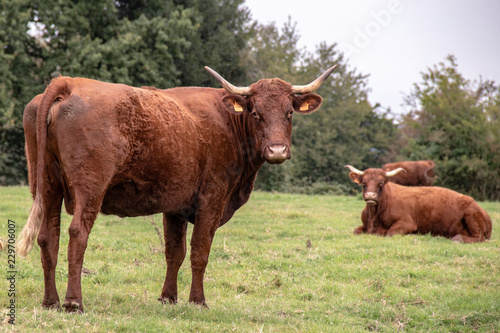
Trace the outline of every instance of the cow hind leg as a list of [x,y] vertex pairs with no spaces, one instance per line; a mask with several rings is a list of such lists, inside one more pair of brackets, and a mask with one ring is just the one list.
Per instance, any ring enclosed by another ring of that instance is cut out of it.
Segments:
[[45,289],[42,304],[43,308],[59,308],[60,303],[56,287],[55,276],[55,272],[57,263],[59,247],[60,229],[60,220],[61,208],[63,197],[60,184],[51,183],[51,188],[44,201],[46,202],[44,215],[38,236],[37,241],[40,247],[41,253],[41,259],[44,275],[44,283]]
[[89,235],[102,203],[103,195],[104,191],[95,191],[94,193],[103,193],[100,195],[81,195],[75,194],[75,200],[76,204],[75,213],[68,231],[69,235],[68,256],[68,285],[65,300],[62,306],[68,312],[83,312],[83,308],[81,286],[81,274],[84,255],[87,245]]
[[186,256],[186,243],[187,221],[179,216],[168,215],[164,214],[163,217],[163,222],[165,246],[165,253],[167,268],[166,277],[160,298],[158,300],[164,304],[167,302],[173,304],[177,302],[177,280],[178,272]]
[[491,233],[491,220],[487,214],[479,208],[480,209],[469,209],[465,212],[464,217],[462,220],[463,230],[451,238],[452,241],[463,243],[471,243],[480,242],[484,241],[490,237]]

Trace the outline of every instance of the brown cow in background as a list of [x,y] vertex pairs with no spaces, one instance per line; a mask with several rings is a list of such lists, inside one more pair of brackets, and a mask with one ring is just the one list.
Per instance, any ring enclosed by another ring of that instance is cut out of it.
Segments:
[[434,178],[434,171],[433,169],[435,165],[433,161],[427,160],[421,161],[407,161],[391,163],[386,164],[382,166],[382,170],[391,171],[395,170],[399,168],[403,168],[406,172],[399,173],[392,177],[388,180],[397,184],[408,186],[432,186]]
[[22,257],[30,251],[37,236],[44,273],[45,292],[42,305],[47,308],[60,307],[55,276],[59,246],[61,206],[63,199],[67,212],[73,216],[69,229],[68,262],[68,285],[63,307],[68,311],[83,311],[81,284],[81,271],[89,234],[99,212],[121,216],[139,216],[163,213],[163,221],[167,270],[159,301],[173,303],[177,302],[177,274],[186,254],[187,222],[194,223],[191,245],[192,282],[189,301],[206,306],[203,279],[215,231],[227,222],[249,198],[258,170],[266,162],[278,165],[291,157],[292,113],[306,114],[316,111],[322,103],[322,97],[313,93],[335,69],[334,65],[313,82],[305,86],[295,86],[278,79],[264,79],[247,87],[235,87],[210,68],[206,68],[225,89],[190,87],[169,89],[139,88],[81,78],[60,77],[52,81],[43,94],[35,97],[25,108],[24,123],[30,187],[34,203],[17,246],[18,252]]
[[408,187],[389,182],[389,179],[404,169],[400,168],[389,172],[381,169],[369,169],[361,171],[347,164],[350,171],[349,176],[354,182],[363,186],[363,195],[366,205],[362,213],[362,225],[354,230],[355,234],[365,233],[391,236],[397,234],[407,234],[416,233],[425,234],[430,233],[436,236],[443,236],[456,241],[469,243],[485,241],[491,237],[492,227],[492,221],[488,214],[470,197],[445,188],[437,187]]

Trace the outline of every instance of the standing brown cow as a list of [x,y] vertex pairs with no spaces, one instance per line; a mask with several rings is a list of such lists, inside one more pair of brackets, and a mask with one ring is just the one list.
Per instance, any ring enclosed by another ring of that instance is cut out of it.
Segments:
[[471,197],[463,195],[451,190],[439,187],[408,187],[389,182],[389,179],[404,170],[400,168],[389,172],[381,169],[369,169],[361,171],[347,164],[350,171],[349,176],[354,182],[363,186],[363,195],[366,205],[362,213],[362,219],[363,225],[354,230],[355,234],[367,233],[391,236],[397,234],[421,233],[447,237],[455,241],[470,243],[483,241],[491,237],[492,227],[492,222],[489,216]]
[[421,161],[407,161],[391,163],[386,164],[382,166],[382,170],[391,171],[395,170],[399,168],[403,168],[406,172],[399,173],[394,176],[390,178],[390,181],[401,185],[410,186],[432,186],[434,179],[434,171],[433,169],[435,165],[433,161],[427,160]]
[[316,111],[322,103],[322,97],[313,93],[334,70],[335,65],[323,73],[318,79],[306,86],[294,86],[279,79],[264,79],[247,87],[235,87],[211,69],[206,68],[225,89],[192,87],[161,90],[107,83],[83,78],[61,77],[53,80],[42,95],[36,96],[25,108],[24,120],[30,187],[34,203],[17,247],[20,255],[25,256],[31,249],[37,234],[44,273],[45,292],[42,304],[45,308],[60,307],[55,278],[59,243],[61,206],[63,199],[67,212],[73,216],[69,229],[68,262],[68,285],[63,307],[68,311],[83,311],[81,284],[82,263],[90,231],[99,212],[121,216],[137,216],[163,213],[163,219],[167,273],[159,301],[173,303],[177,302],[177,274],[186,254],[186,234],[188,221],[194,224],[191,246],[192,281],[189,301],[206,306],[203,285],[203,279],[214,234],[249,198],[258,171],[265,161],[273,164],[282,163],[291,157],[290,148],[293,112],[307,114]]

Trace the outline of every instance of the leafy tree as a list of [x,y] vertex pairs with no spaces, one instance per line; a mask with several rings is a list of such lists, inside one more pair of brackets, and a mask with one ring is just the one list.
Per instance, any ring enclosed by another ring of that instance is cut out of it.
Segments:
[[304,52],[298,49],[298,41],[300,37],[296,29],[296,24],[292,24],[290,17],[281,30],[273,24],[265,25],[254,22],[249,30],[249,38],[246,47],[242,50],[241,65],[247,69],[248,84],[253,83],[260,79],[278,77],[286,81],[291,82],[297,79],[298,69],[297,65],[300,61]]
[[36,68],[38,64],[33,60],[32,55],[36,54],[34,40],[27,34],[30,17],[30,10],[29,1],[23,0],[0,0],[0,121],[0,184],[15,184],[25,179],[26,171],[26,163],[24,155],[24,145],[22,123],[22,111],[24,106],[36,93],[39,87],[31,74]]
[[409,145],[401,151],[411,159],[430,158],[437,164],[438,184],[472,196],[480,200],[491,199],[499,200],[500,194],[500,136],[499,131],[500,89],[494,82],[488,81],[470,82],[459,73],[456,58],[450,55],[446,58],[447,63],[442,62],[422,74],[423,82],[414,85],[414,89],[406,98],[406,102],[412,109],[403,119],[402,128]]
[[241,82],[246,79],[246,69],[240,65],[240,54],[245,47],[248,39],[248,30],[247,25],[250,20],[250,13],[247,7],[243,6],[244,0],[175,0],[176,5],[192,9],[194,18],[193,23],[196,28],[196,34],[189,39],[190,44],[189,48],[184,54],[183,58],[176,62],[180,73],[179,78],[182,85],[192,86],[197,85],[206,86],[215,85],[214,80],[204,71],[204,66],[209,66],[220,73],[224,73],[224,77],[230,81]]
[[40,35],[39,40],[44,41],[45,46],[42,50],[42,75],[50,80],[50,74],[59,73],[70,76],[83,76],[91,78],[134,85],[155,85],[162,88],[171,87],[179,84],[179,71],[176,65],[188,48],[190,38],[195,35],[193,11],[174,6],[172,1],[165,1],[161,6],[159,2],[121,1],[68,1],[46,0],[34,8],[33,19],[37,24]]
[[[138,0],[134,1],[118,1],[117,6],[120,17],[132,22],[145,21],[151,21],[151,27],[153,31],[158,30],[164,34],[164,42],[148,43],[148,45],[167,45],[158,55],[165,58],[162,62],[167,66],[159,68],[161,75],[166,76],[162,72],[170,68],[166,75],[175,74],[176,81],[167,85],[157,85],[163,87],[176,85],[189,86],[197,85],[206,86],[214,83],[210,75],[204,70],[204,66],[209,66],[224,74],[226,79],[241,81],[246,78],[244,69],[239,67],[239,55],[246,43],[246,25],[249,20],[249,10],[242,6],[244,0],[193,0],[153,1]],[[132,56],[140,53],[140,49],[131,51]],[[152,85],[150,75],[144,74],[148,81]],[[160,59],[152,59],[157,63],[161,64]],[[167,28],[160,27],[168,22]],[[135,31],[129,29],[125,31]]]

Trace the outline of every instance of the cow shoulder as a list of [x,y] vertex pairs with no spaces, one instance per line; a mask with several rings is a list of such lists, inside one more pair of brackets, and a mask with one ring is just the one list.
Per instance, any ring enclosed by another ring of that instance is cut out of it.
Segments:
[[384,189],[387,194],[384,201],[381,202],[382,218],[385,226],[389,227],[398,220],[405,219],[411,219],[411,215],[415,210],[417,202],[416,192],[414,187],[405,186],[390,182],[385,185]]

